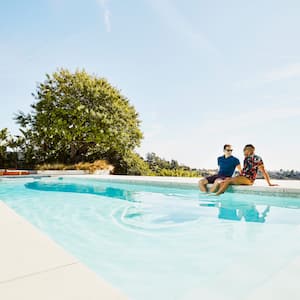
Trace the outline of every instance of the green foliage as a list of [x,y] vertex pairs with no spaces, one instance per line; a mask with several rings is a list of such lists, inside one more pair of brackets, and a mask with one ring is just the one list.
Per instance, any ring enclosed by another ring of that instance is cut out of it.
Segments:
[[179,177],[199,177],[200,175],[199,171],[196,171],[186,170],[182,168],[179,168],[174,170],[168,169],[162,169],[155,175],[158,176],[162,176]]
[[147,176],[156,175],[150,169],[148,164],[138,154],[132,151],[128,151],[122,157],[120,156],[115,156],[115,159],[111,160],[111,162],[114,166],[114,173],[116,174],[131,175],[136,175]]
[[113,166],[108,163],[107,161],[103,160],[98,160],[92,163],[84,162],[86,163],[71,164],[65,165],[67,164],[59,163],[46,163],[35,166],[37,170],[82,170],[90,172],[88,173],[93,173],[98,170],[104,170],[111,171],[113,170]]
[[74,163],[81,161],[93,161],[100,158],[109,158],[110,154],[117,153],[122,158],[126,153],[130,153],[139,144],[142,137],[142,133],[139,128],[140,121],[134,108],[120,92],[109,84],[106,79],[90,75],[84,71],[78,71],[72,73],[64,68],[50,75],[46,75],[46,80],[38,85],[37,90],[34,96],[36,101],[32,106],[33,111],[27,115],[20,111],[16,116],[16,120],[20,127],[25,142],[24,148],[27,158],[31,157],[35,163],[53,162]]
[[23,166],[37,167],[43,169],[48,168],[71,169],[77,166],[86,166],[85,162],[93,162],[93,168],[98,168],[96,161],[100,162],[101,160],[113,165],[115,174],[161,176],[199,176],[199,171],[192,170],[188,167],[181,165],[175,160],[168,161],[159,157],[154,153],[149,153],[145,160],[133,151],[143,137],[139,127],[140,123],[136,110],[122,94],[108,83],[106,79],[90,75],[83,70],[72,73],[65,69],[61,69],[51,75],[47,74],[44,82],[38,84],[35,94],[35,102],[31,105],[32,111],[27,114],[20,112],[16,115],[15,119],[20,126],[21,136],[11,137],[7,129],[0,130],[0,162],[4,165],[12,162],[16,165],[20,163],[19,153],[23,155]]
[[[158,172],[162,169],[171,169],[171,167],[170,162],[167,161],[161,158],[154,153],[152,152],[153,153],[148,153],[146,156],[146,161],[148,164],[150,169],[154,172]],[[177,165],[179,164],[176,161]]]
[[48,170],[75,170],[75,165],[68,165],[61,163],[55,163],[49,164],[51,163],[44,163],[46,164],[36,165],[36,169],[39,170],[43,171]]
[[6,154],[8,143],[8,139],[9,133],[7,128],[5,128],[0,130],[0,164],[1,164],[0,168],[3,167],[6,156]]
[[175,160],[168,161],[164,159],[161,158],[154,153],[152,152],[153,153],[148,153],[146,156],[146,162],[148,163],[149,167],[152,172],[152,175],[161,176],[165,176],[186,177],[197,177],[201,175],[199,171],[197,170],[192,170],[188,167],[183,165],[179,165],[179,163]]
[[0,130],[0,168],[17,168],[20,161],[19,155],[21,155],[22,149],[22,145],[24,144],[24,140],[22,137],[16,136],[12,136],[9,132],[7,128],[3,128],[5,129]]

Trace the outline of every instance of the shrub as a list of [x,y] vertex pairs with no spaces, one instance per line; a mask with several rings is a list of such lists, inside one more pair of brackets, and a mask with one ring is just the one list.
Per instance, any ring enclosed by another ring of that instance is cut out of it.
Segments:
[[150,169],[148,163],[144,161],[142,157],[141,157],[136,153],[132,151],[128,151],[128,152],[124,154],[121,156],[115,155],[115,157],[113,161],[113,165],[115,166],[114,174],[130,175],[136,175],[147,176],[156,175]]
[[111,165],[105,160],[98,160],[92,163],[85,162],[81,162],[77,164],[67,164],[59,163],[45,164],[37,165],[36,169],[39,170],[82,170],[89,171],[89,173],[93,173],[97,170],[107,170],[111,172],[113,171],[114,167]]
[[75,165],[75,169],[78,170],[86,170],[90,172],[88,173],[93,173],[98,170],[107,170],[111,173],[114,169],[114,167],[105,160],[96,160],[96,161],[92,163],[84,162],[79,163]]
[[68,165],[61,163],[54,163],[50,164],[46,163],[44,164],[40,164],[36,166],[36,169],[39,170],[73,170],[75,169],[74,165]]

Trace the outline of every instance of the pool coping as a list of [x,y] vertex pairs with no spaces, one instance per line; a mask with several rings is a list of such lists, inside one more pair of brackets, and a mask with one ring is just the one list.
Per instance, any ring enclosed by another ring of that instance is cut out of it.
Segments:
[[[49,174],[45,173],[44,175],[37,174],[14,176],[1,176],[0,181],[2,180],[22,178],[36,178],[40,179],[47,178],[57,178],[61,177],[72,178],[96,179],[106,181],[110,181],[122,183],[141,184],[141,185],[148,184],[153,184],[157,186],[166,187],[189,188],[198,189],[198,183],[201,178],[191,177],[193,178],[183,177],[170,177],[148,176],[139,176],[117,175],[109,175],[101,174],[97,175],[93,174],[79,174],[61,173],[57,174],[53,173]],[[255,194],[290,197],[300,197],[300,180],[272,180],[272,183],[278,184],[278,186],[268,186],[266,181],[262,179],[257,179],[253,186],[230,186],[226,192],[235,192],[247,194]]]
[[[91,175],[88,174],[84,175],[65,175],[62,177],[75,178],[85,178],[97,179],[105,181],[119,182],[121,183],[144,184],[153,184],[157,186],[163,186],[183,188],[191,188],[198,189],[198,183],[200,178],[172,177],[139,176],[115,175]],[[253,186],[233,186],[229,187],[228,192],[234,192],[250,194],[264,194],[276,196],[295,197],[300,197],[300,180],[272,180],[272,183],[279,185],[277,186],[268,186],[265,180],[261,179],[257,179]]]
[[0,200],[0,234],[1,238],[0,271],[0,291],[1,299],[10,300],[28,299],[33,300],[87,300],[85,299],[94,300],[104,299],[111,300],[124,300],[129,299],[124,295],[112,286],[66,251],[42,232],[35,227]]

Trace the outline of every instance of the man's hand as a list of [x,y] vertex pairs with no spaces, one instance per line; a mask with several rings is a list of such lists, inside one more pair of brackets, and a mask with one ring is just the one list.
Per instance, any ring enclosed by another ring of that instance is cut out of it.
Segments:
[[280,185],[276,184],[269,183],[269,186],[278,186]]

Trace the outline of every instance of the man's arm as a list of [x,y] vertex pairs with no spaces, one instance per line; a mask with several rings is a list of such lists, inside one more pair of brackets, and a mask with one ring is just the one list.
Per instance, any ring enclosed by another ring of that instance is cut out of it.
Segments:
[[240,166],[240,164],[236,166],[237,169],[239,173],[240,176],[242,172],[241,164]]
[[262,173],[269,186],[278,186],[278,184],[272,184],[270,180],[269,174],[267,172],[264,167],[264,165],[260,165],[262,166],[259,166],[259,169]]

